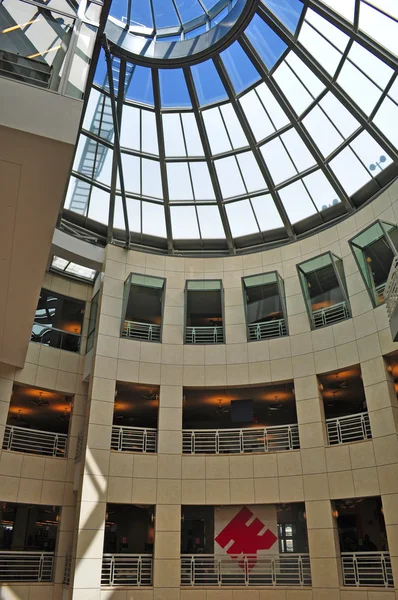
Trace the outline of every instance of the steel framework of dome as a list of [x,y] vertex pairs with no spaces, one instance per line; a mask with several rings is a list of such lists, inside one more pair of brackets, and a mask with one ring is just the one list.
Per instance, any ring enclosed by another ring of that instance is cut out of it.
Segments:
[[[114,0],[104,30],[100,36],[71,176],[59,226],[101,243],[113,243],[160,252],[224,254],[251,251],[296,240],[345,217],[379,193],[398,174],[398,5],[392,0],[238,0],[231,2],[208,0]],[[151,22],[137,19],[137,5],[148,8]]]

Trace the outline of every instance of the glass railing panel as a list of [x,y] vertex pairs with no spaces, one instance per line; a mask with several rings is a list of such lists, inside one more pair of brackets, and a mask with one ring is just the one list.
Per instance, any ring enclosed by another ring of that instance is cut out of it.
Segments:
[[80,353],[81,335],[64,331],[62,330],[34,323],[31,334],[31,341],[37,343],[47,346],[73,352]]

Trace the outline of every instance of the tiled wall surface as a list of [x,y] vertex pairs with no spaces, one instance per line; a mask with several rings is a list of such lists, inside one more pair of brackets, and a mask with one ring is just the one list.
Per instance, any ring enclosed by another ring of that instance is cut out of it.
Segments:
[[[80,491],[67,504],[73,468],[65,470],[63,506],[77,504],[76,521],[71,517],[69,527],[76,530],[73,554],[77,561],[70,593],[74,600],[307,600],[374,600],[395,598],[395,590],[350,590],[342,588],[336,527],[331,511],[330,499],[381,495],[398,598],[398,487],[397,396],[382,356],[398,349],[392,341],[384,305],[373,309],[347,240],[377,219],[398,223],[398,183],[369,205],[339,225],[289,246],[241,257],[198,259],[157,256],[108,246],[101,292],[97,337],[93,352],[92,375],[89,384],[82,384],[83,358],[31,344],[24,370],[16,372],[1,370],[0,397],[6,407],[13,381],[74,393],[77,411],[72,420],[73,435],[84,427],[85,435]],[[305,501],[313,583],[312,589],[212,590],[179,590],[180,504],[245,504]],[[215,386],[260,384],[294,379],[301,450],[262,455],[232,456],[182,456],[181,442],[183,386]],[[156,504],[156,527],[154,563],[154,588],[149,590],[99,590],[106,502]],[[318,388],[317,374],[360,363],[372,430],[373,440],[333,447],[326,445],[323,405]],[[150,455],[109,452],[116,380],[160,385],[158,454]],[[295,264],[329,250],[343,259],[353,319],[311,332]],[[284,278],[290,335],[286,338],[247,343],[241,277],[276,270]],[[167,278],[162,344],[120,339],[123,283],[131,271]],[[225,293],[226,345],[190,346],[183,344],[185,279],[222,279]],[[43,471],[37,466],[40,495],[29,496],[31,470],[23,470],[26,458],[3,452],[0,463],[10,470],[0,476],[16,480],[14,495],[40,502],[52,469],[45,459]],[[57,285],[56,291],[79,298],[72,284],[49,275],[43,286]],[[10,589],[0,588],[0,599],[10,600]],[[8,500],[3,497],[4,486],[0,484],[0,500]]]
[[[53,584],[0,585],[0,600],[57,600],[62,598],[65,555],[72,555],[76,507],[76,494],[73,490],[77,437],[84,429],[88,385],[82,381],[84,355],[77,354],[43,346],[35,343],[29,343],[24,369],[16,369],[0,364],[0,447],[1,449],[13,383],[23,384],[60,392],[73,396],[73,409],[68,438],[67,459],[39,456],[0,450],[0,501],[61,506],[60,527],[56,552],[58,556]],[[81,300],[91,300],[92,286],[72,282],[56,275],[46,274],[42,285],[47,289]],[[86,306],[83,333],[83,337],[87,329],[89,301]],[[85,349],[85,338],[82,338],[82,349]]]

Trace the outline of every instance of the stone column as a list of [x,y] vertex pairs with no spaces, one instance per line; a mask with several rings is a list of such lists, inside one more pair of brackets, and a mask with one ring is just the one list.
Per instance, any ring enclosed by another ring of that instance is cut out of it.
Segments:
[[318,378],[314,375],[295,378],[295,392],[300,441],[305,501],[307,518],[308,536],[313,589],[320,598],[327,587],[330,594],[334,590],[337,599],[339,597],[340,573],[339,546],[332,515],[326,461],[325,448],[327,441],[323,400],[319,390]]
[[178,600],[180,596],[180,561],[181,497],[182,439],[182,386],[161,385],[159,403],[158,436],[158,464],[157,501],[155,523],[154,572],[154,600]]
[[375,459],[386,526],[388,543],[392,566],[395,588],[398,589],[398,443],[397,434],[398,412],[398,404],[394,381],[387,369],[387,365],[383,357],[377,357],[361,364],[362,373],[373,441]]
[[[100,591],[107,493],[109,469],[112,420],[114,405],[115,384],[116,380],[111,368],[112,359],[103,360],[103,357],[96,357],[88,398],[86,431],[83,446],[81,479],[79,487],[77,505],[77,529],[75,537],[75,559],[72,596],[73,600],[100,600]],[[102,377],[97,376],[98,372]]]

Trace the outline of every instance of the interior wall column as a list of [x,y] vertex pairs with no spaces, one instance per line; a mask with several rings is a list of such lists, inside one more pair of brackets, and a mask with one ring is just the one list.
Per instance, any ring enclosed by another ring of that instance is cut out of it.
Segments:
[[319,383],[316,375],[295,378],[295,393],[301,452],[308,534],[312,581],[313,589],[321,596],[323,591],[327,588],[329,593],[339,599],[339,589],[341,580],[338,537],[336,533],[336,526],[332,517],[332,513],[326,467],[325,448],[327,440],[323,400],[319,388]]
[[73,589],[72,596],[73,600],[99,600],[101,591],[101,576],[105,525],[106,505],[109,472],[110,450],[116,379],[103,377],[110,373],[103,370],[101,361],[96,357],[93,368],[93,376],[90,383],[87,406],[87,420],[81,465],[82,470],[77,503],[77,527],[74,546],[74,558]]
[[180,574],[181,488],[182,450],[182,416],[183,390],[182,386],[161,385],[159,402],[158,437],[158,478],[157,501],[155,524],[154,569],[154,600],[178,600],[180,596]]
[[398,422],[398,403],[394,380],[383,357],[377,357],[361,364],[362,375],[373,441],[375,458],[378,474],[385,522],[395,588],[398,590],[398,481],[396,463],[398,452],[397,426]]

